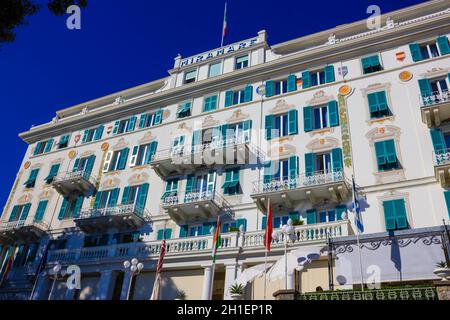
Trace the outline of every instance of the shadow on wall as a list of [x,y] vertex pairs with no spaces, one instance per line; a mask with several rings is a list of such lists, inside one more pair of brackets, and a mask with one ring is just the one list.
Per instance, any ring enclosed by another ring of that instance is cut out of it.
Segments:
[[[144,273],[137,276],[132,296],[133,296],[133,300],[149,300],[151,296],[155,279],[155,273],[154,272],[150,273]],[[178,288],[170,277],[165,277],[163,273],[162,287],[161,291],[163,300],[173,300],[177,297],[179,292],[183,288]]]

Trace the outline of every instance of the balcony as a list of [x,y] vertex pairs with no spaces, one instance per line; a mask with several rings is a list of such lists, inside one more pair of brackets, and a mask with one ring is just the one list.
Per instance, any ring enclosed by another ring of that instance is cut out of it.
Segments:
[[27,243],[35,241],[40,239],[47,231],[49,227],[47,223],[43,221],[36,221],[33,219],[26,219],[28,220],[23,220],[7,222],[3,222],[0,226],[0,243],[6,244],[16,242],[23,242]]
[[450,185],[450,149],[444,149],[437,152],[433,152],[434,167],[435,175],[436,178],[440,183],[442,187],[449,187]]
[[176,195],[165,197],[162,201],[162,205],[172,219],[177,222],[188,222],[216,217],[222,213],[224,213],[231,217],[232,217],[232,212],[231,207],[229,204],[221,195],[214,191],[203,191],[199,192],[179,193]]
[[448,91],[437,92],[433,92],[430,96],[420,96],[422,122],[426,124],[429,128],[433,127],[437,127],[446,120],[450,119],[450,92]]
[[251,163],[256,163],[264,160],[264,155],[261,150],[250,141],[248,136],[244,136],[238,138],[234,137],[193,146],[189,145],[176,147],[156,152],[151,162],[151,166],[159,176],[163,178],[175,174],[183,174],[187,171],[192,171],[200,167],[214,165],[224,165],[238,163],[242,164]]
[[150,221],[150,214],[144,209],[132,204],[127,205],[119,205],[111,207],[96,209],[85,209],[81,211],[79,216],[74,221],[77,226],[85,233],[91,233],[104,232],[111,228],[116,228],[120,230],[133,230],[138,229]]
[[65,173],[58,175],[52,183],[52,185],[56,191],[64,197],[69,197],[69,195],[75,195],[77,196],[82,195],[86,197],[91,196],[94,192],[96,188],[96,179],[89,173],[85,171],[77,171]]
[[260,210],[264,212],[267,211],[266,204],[269,197],[272,205],[281,205],[292,210],[300,202],[304,200],[309,200],[313,205],[325,199],[338,203],[347,199],[350,193],[351,188],[350,184],[346,181],[345,177],[342,171],[328,173],[318,172],[309,175],[303,174],[299,175],[294,179],[278,180],[274,180],[268,183],[261,181],[257,181],[253,183],[253,193],[250,195],[257,205]]
[[[64,264],[100,263],[121,262],[134,256],[140,260],[147,259],[157,259],[161,249],[161,241],[151,241],[149,242],[140,242],[85,248],[54,250],[49,251],[47,262],[51,264],[58,262]],[[290,247],[297,248],[304,245],[319,244],[326,244],[327,236],[336,237],[352,235],[353,233],[348,220],[344,220],[328,223],[295,226],[294,232],[296,240]],[[166,259],[186,257],[192,259],[193,252],[197,256],[202,259],[210,257],[213,246],[213,235],[172,239],[166,240]],[[264,246],[264,230],[245,232],[244,233],[234,232],[225,233],[221,234],[221,241],[219,247],[219,256],[234,253],[242,247],[244,253],[255,254],[260,254]],[[283,239],[281,238],[277,241],[272,239],[271,252],[278,252],[282,254],[284,247]]]

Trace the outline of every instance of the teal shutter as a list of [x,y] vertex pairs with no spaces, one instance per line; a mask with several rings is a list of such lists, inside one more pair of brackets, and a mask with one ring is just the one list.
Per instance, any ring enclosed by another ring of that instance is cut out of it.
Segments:
[[221,134],[222,135],[222,139],[227,139],[227,135],[228,137],[227,132],[228,127],[225,123],[224,125],[220,126]]
[[16,217],[19,210],[19,206],[17,205],[16,204],[13,208],[12,213],[11,211],[10,217],[8,221],[10,222],[15,220]]
[[271,140],[272,138],[273,121],[274,119],[273,115],[266,115],[265,118],[265,134],[266,140]]
[[346,212],[347,211],[347,207],[344,205],[338,205],[340,206],[336,206],[336,220],[342,220],[342,214]]
[[332,150],[332,157],[333,171],[336,172],[341,172],[343,171],[342,158],[342,152],[341,148],[336,148]]
[[382,111],[388,109],[388,105],[387,100],[386,93],[385,91],[381,91],[376,93],[378,102],[378,110]]
[[386,230],[388,231],[397,229],[396,228],[395,208],[394,200],[390,200],[392,201],[384,201],[383,203],[385,222]]
[[73,170],[71,171],[76,172],[80,169],[79,168],[80,158],[77,158],[74,163]]
[[423,60],[423,58],[421,52],[420,47],[417,43],[413,43],[409,45],[409,46],[411,53],[413,61],[416,62]]
[[116,121],[114,125],[113,131],[113,135],[116,135],[118,132],[120,124],[120,121]]
[[266,86],[265,91],[265,95],[266,97],[270,97],[274,96],[275,92],[275,88],[274,81],[272,80],[268,80],[270,81],[266,81],[265,86]]
[[365,73],[364,69],[371,67],[371,61],[370,57],[364,57],[366,58],[362,58],[361,61],[364,74]]
[[264,165],[263,182],[266,183],[270,183],[272,179],[272,162],[270,161],[266,161]]
[[296,179],[296,178],[298,174],[298,157],[296,156],[291,156],[288,161],[289,167],[289,178],[292,179]]
[[261,229],[264,230],[266,229],[267,221],[267,216],[263,216],[262,218],[261,225]]
[[67,210],[68,202],[67,198],[64,198],[61,206],[60,211],[58,215],[58,219],[61,220],[62,220],[66,217],[65,216]]
[[384,141],[380,141],[382,142],[375,142],[375,147],[377,162],[378,167],[380,170],[380,166],[386,164],[387,162],[386,157],[387,159],[384,143]]
[[172,230],[171,228],[167,228],[166,231],[166,239],[171,239],[172,234]]
[[249,85],[244,88],[244,102],[248,102],[252,101],[253,95],[253,86]]
[[449,42],[447,36],[439,36],[436,41],[438,41],[437,42],[441,55],[445,55],[450,53],[450,49]]
[[307,224],[313,224],[317,223],[316,210],[314,209],[310,209],[306,211]]
[[233,104],[233,94],[234,94],[232,90],[230,90],[225,92],[225,101],[224,106],[227,107],[232,106]]
[[128,155],[129,151],[129,148],[125,148],[121,150],[119,161],[118,163],[117,170],[121,170],[125,169]]
[[119,195],[120,191],[120,188],[116,188],[110,191],[111,192],[108,205],[109,207],[113,207],[117,205]]
[[244,121],[243,122],[243,130],[244,136],[246,140],[245,141],[251,140],[250,139],[252,124],[252,120],[246,120]]
[[305,170],[306,176],[311,176],[314,174],[315,170],[315,154],[313,153],[305,153]]
[[132,116],[129,120],[127,130],[127,132],[130,132],[134,130],[135,128],[136,121],[137,117],[136,116]]
[[24,205],[22,212],[20,218],[19,216],[20,221],[25,221],[27,219],[31,206],[31,205],[32,204],[28,203]]
[[298,133],[298,114],[296,109],[292,109],[288,111],[288,134],[290,135],[294,135]]
[[158,142],[156,141],[152,141],[149,146],[147,150],[147,153],[144,162],[144,164],[146,164],[150,163],[153,159],[154,154],[156,153]]
[[313,130],[313,116],[312,107],[308,106],[307,106],[303,108],[303,112],[304,130],[305,132],[309,132]]
[[34,219],[36,221],[42,221],[44,215],[46,210],[46,208],[48,204],[48,200],[44,200],[39,202],[38,206]]
[[182,238],[187,237],[188,233],[188,225],[184,225],[180,226],[180,229],[179,238]]
[[329,101],[328,106],[329,119],[329,123],[330,127],[337,126],[339,125],[339,119],[338,104],[336,100],[331,100],[333,101]]
[[195,175],[188,175],[186,181],[186,194],[189,193],[193,192],[194,190],[195,179]]
[[396,151],[395,146],[394,140],[387,140],[386,142],[385,140],[386,158],[388,163],[396,163],[397,161]]
[[45,179],[47,183],[50,183],[52,179],[53,179],[57,176],[60,166],[60,164],[55,164],[53,165],[52,165],[48,176]]
[[367,95],[368,100],[369,110],[371,114],[378,111],[378,97],[377,93],[371,93]]
[[121,203],[125,205],[126,204],[128,204],[130,191],[130,186],[126,186],[124,189],[122,197],[122,199]]
[[292,211],[294,212],[289,212],[288,214],[288,218],[292,220],[293,221],[298,221],[300,217],[298,212],[296,211]]
[[325,67],[325,82],[328,83],[334,82],[335,80],[334,66],[333,65],[329,65]]
[[94,209],[98,209],[100,206],[101,201],[102,197],[102,191],[97,191],[94,202],[93,207]]
[[297,76],[292,74],[288,76],[287,81],[287,92],[292,92],[297,90]]
[[201,129],[193,132],[192,142],[192,146],[194,149],[194,146],[199,145],[201,144],[202,140],[202,131]]
[[399,199],[394,201],[395,213],[396,224],[398,229],[404,229],[408,227],[407,216],[405,204],[405,200],[403,199]]
[[212,224],[208,222],[204,222],[206,223],[203,223],[202,230],[202,235],[210,235],[211,233],[210,229],[211,229]]
[[45,153],[50,152],[53,146],[54,139],[52,138],[53,139],[49,139],[47,142],[46,146],[44,150]]
[[228,188],[232,181],[232,175],[233,171],[231,170],[227,170],[225,174],[225,180],[223,185],[222,186],[223,190],[224,188],[224,192],[226,192]]
[[239,227],[240,229],[241,224],[244,228],[244,231],[248,230],[247,229],[247,220],[244,218],[240,218],[242,219],[237,219],[236,225],[238,229]]
[[163,239],[164,229],[160,229],[159,231],[158,229],[157,236],[157,240],[161,240]]
[[149,184],[147,183],[143,183],[139,189],[139,194],[138,192],[136,207],[143,210],[145,208],[148,192],[149,188]]
[[419,88],[421,92],[422,97],[427,97],[431,95],[432,93],[432,91],[431,86],[428,79],[420,79],[418,80],[419,86]]
[[88,136],[89,132],[88,128],[87,130],[84,130],[83,138],[82,139],[82,143],[86,143],[87,141]]
[[90,155],[87,161],[85,172],[86,175],[90,175],[92,171],[95,162],[96,156],[94,155]]
[[38,142],[35,147],[34,152],[33,150],[33,155],[37,155],[39,151],[40,147],[42,143],[43,142]]
[[146,120],[147,118],[147,114],[141,114],[140,116],[138,128],[141,129],[145,127]]
[[102,136],[104,129],[104,125],[100,125],[95,131],[94,137],[94,141],[100,140],[102,137]]
[[450,217],[450,190],[446,190],[445,192],[444,190],[444,195],[446,204],[449,217]]
[[434,149],[435,153],[439,154],[440,153],[445,152],[446,148],[446,145],[443,133],[442,133],[441,129],[431,128],[430,131],[430,133]]
[[310,75],[309,71],[306,71],[302,72],[302,88],[305,89],[310,87],[311,86]]
[[160,110],[156,111],[154,121],[154,125],[157,125],[162,123],[163,111],[162,109],[158,109]]

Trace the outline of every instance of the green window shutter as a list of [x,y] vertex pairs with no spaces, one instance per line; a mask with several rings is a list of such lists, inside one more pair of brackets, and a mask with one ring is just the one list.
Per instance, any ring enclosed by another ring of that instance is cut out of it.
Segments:
[[130,190],[130,186],[126,186],[124,189],[122,197],[122,199],[121,203],[123,204],[127,204],[129,199]]
[[346,212],[347,211],[347,207],[344,205],[338,205],[340,206],[336,206],[336,220],[342,220],[342,214]]
[[333,171],[336,172],[342,172],[343,170],[342,156],[342,152],[341,148],[334,148],[336,149],[332,149],[332,157]]
[[229,90],[225,92],[225,101],[224,106],[227,107],[232,106],[233,104],[233,94],[234,94],[232,90]]
[[265,136],[266,140],[271,140],[272,138],[273,121],[274,119],[273,115],[266,115],[265,118]]
[[25,221],[27,219],[31,206],[31,205],[32,204],[28,203],[24,205],[22,212],[20,218],[19,216],[20,221]]
[[206,222],[207,223],[203,223],[202,230],[202,235],[210,235],[211,233],[211,229],[212,223]]
[[147,118],[147,114],[141,114],[140,116],[138,128],[141,129],[145,127],[146,120]]
[[144,209],[146,204],[148,193],[149,188],[149,184],[147,183],[143,183],[139,189],[139,194],[138,192],[136,207],[142,210]]
[[39,202],[38,206],[34,219],[36,221],[42,221],[44,215],[48,204],[48,200],[44,200]]
[[186,193],[190,193],[194,191],[195,177],[195,175],[188,175],[186,181]]
[[387,232],[388,231],[397,229],[396,228],[396,222],[395,207],[394,200],[389,200],[391,201],[384,201],[383,203],[385,222]]
[[147,150],[147,153],[145,159],[144,164],[147,164],[151,162],[152,161],[157,149],[158,142],[156,141],[152,141],[149,146]]
[[120,188],[116,188],[112,190],[111,191],[111,192],[109,200],[108,206],[113,207],[117,205],[119,195],[120,191]]
[[90,175],[92,171],[95,162],[96,156],[94,155],[90,155],[87,161],[85,172],[86,175]]
[[270,97],[274,96],[275,91],[275,87],[274,82],[273,80],[267,80],[265,84],[266,86],[265,91],[265,95],[266,97]]
[[288,218],[292,220],[293,221],[299,220],[300,216],[298,212],[296,211],[292,211],[294,212],[289,212],[288,214]]
[[78,159],[75,159],[73,168],[72,172],[77,172],[79,168],[80,158],[76,158]]
[[288,161],[289,167],[289,178],[292,179],[296,179],[296,178],[298,174],[298,157],[296,156],[291,156]]
[[379,60],[379,55],[377,54],[370,57],[371,66],[376,67],[376,66],[380,66],[381,64]]
[[334,82],[335,80],[334,66],[333,65],[329,65],[325,67],[325,82],[328,83]]
[[33,155],[37,155],[39,150],[42,143],[40,142],[38,142],[35,147],[34,152],[33,150]]
[[305,170],[306,176],[310,176],[314,174],[315,170],[315,154],[313,153],[305,153]]
[[263,216],[262,218],[261,225],[261,229],[264,230],[266,229],[267,221],[267,216]]
[[313,130],[313,118],[312,113],[313,115],[312,108],[313,107],[307,106],[303,108],[303,112],[304,130],[305,132],[309,132]]
[[310,209],[306,211],[307,224],[313,224],[317,223],[316,210],[314,209]]
[[84,130],[83,138],[82,139],[82,143],[86,143],[87,141],[88,136],[89,132],[88,128],[87,130]]
[[180,228],[179,238],[182,238],[187,237],[188,233],[188,225],[181,225]]
[[167,228],[166,231],[166,239],[171,239],[172,235],[172,230],[171,228]]
[[446,190],[448,191],[444,191],[444,195],[447,208],[449,217],[450,217],[450,190]]
[[53,139],[49,139],[47,142],[44,152],[50,152],[53,146],[54,139],[52,138]]
[[378,102],[378,109],[382,111],[388,109],[388,105],[387,100],[386,93],[385,91],[381,91],[376,93]]
[[231,170],[227,170],[225,173],[225,180],[223,185],[222,186],[222,187],[226,192],[226,188],[228,188],[232,181],[232,177],[233,171]]
[[243,218],[239,219],[237,219],[236,224],[237,228],[240,228],[241,224],[244,228],[244,231],[248,230],[247,229],[247,219]]
[[333,101],[329,101],[328,106],[329,120],[329,124],[331,127],[340,125],[339,124],[339,119],[338,104],[336,100],[331,100]]
[[164,229],[160,229],[159,231],[158,229],[157,236],[157,240],[161,240],[163,239]]
[[450,53],[450,50],[449,41],[447,37],[448,36],[439,36],[436,41],[438,41],[437,42],[441,55],[445,55]]
[[405,200],[403,199],[399,199],[394,201],[395,213],[396,224],[398,229],[403,229],[408,228],[407,216],[405,204]]
[[121,170],[125,169],[126,164],[129,151],[129,149],[128,147],[123,149],[122,150],[120,154],[119,162],[118,163],[117,170]]
[[61,206],[60,211],[58,215],[58,219],[61,220],[62,220],[66,217],[65,216],[67,210],[68,202],[67,198],[64,198]]
[[287,81],[287,92],[292,92],[297,90],[297,76],[292,74],[288,76]]
[[16,217],[19,210],[19,206],[17,205],[16,204],[13,208],[12,213],[11,211],[10,217],[8,221],[10,222],[14,220]]
[[220,127],[222,138],[222,139],[226,139],[227,137],[227,132],[228,126],[225,124],[221,126]]
[[385,140],[386,158],[388,163],[395,163],[397,162],[397,158],[396,153],[395,144],[394,140],[387,140],[386,142]]
[[127,132],[130,132],[134,130],[135,128],[136,121],[137,117],[136,116],[132,116],[129,120],[127,130]]
[[411,53],[413,61],[416,62],[423,60],[423,58],[421,52],[420,47],[417,43],[413,43],[409,45],[409,46]]
[[270,161],[266,161],[264,164],[263,182],[266,183],[270,183],[272,180],[272,162]]
[[244,88],[244,102],[248,102],[252,101],[253,95],[253,86],[249,85]]
[[200,145],[202,142],[202,130],[197,130],[193,132],[192,141],[192,146]]
[[430,131],[430,133],[434,149],[435,153],[440,153],[445,152],[446,148],[447,148],[446,145],[443,133],[442,133],[441,129],[431,128]]
[[250,140],[250,136],[251,132],[250,131],[252,127],[252,120],[245,120],[243,123],[243,131],[245,136],[246,134],[247,139]]
[[418,80],[419,86],[419,88],[421,92],[422,97],[427,97],[431,95],[432,93],[432,91],[431,86],[428,79],[420,79]]
[[383,141],[379,142],[375,142],[375,147],[377,162],[378,167],[380,170],[380,166],[386,164],[387,162],[387,157],[385,149],[385,142]]
[[50,183],[52,179],[57,176],[60,166],[60,164],[56,164],[52,165],[48,176],[44,179],[47,183]]
[[288,134],[290,135],[294,135],[298,133],[298,114],[296,109],[292,109],[288,111]]
[[94,141],[100,140],[102,137],[104,129],[104,125],[100,125],[95,131],[94,137]]
[[102,197],[102,191],[97,191],[94,202],[93,207],[94,209],[98,209],[100,206],[101,201]]
[[163,111],[163,109],[159,109],[155,114],[154,125],[157,125],[162,123]]
[[378,97],[377,93],[371,93],[367,95],[368,100],[369,108],[370,113],[373,113],[378,111]]
[[118,132],[120,124],[120,121],[116,121],[114,125],[113,131],[113,135],[116,135]]
[[310,73],[309,71],[305,71],[303,72],[302,73],[302,88],[305,89],[310,87],[311,85],[310,77]]
[[366,58],[362,58],[361,60],[363,71],[363,73],[365,73],[365,69],[371,67],[371,61],[370,57],[364,57]]

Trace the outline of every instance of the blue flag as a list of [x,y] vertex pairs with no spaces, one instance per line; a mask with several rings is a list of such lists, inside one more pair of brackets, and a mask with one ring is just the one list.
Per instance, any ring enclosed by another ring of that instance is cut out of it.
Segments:
[[362,222],[360,206],[357,194],[356,185],[354,179],[355,178],[352,178],[353,188],[353,206],[355,213],[355,224],[357,227],[359,233],[363,233],[364,231],[364,227]]

